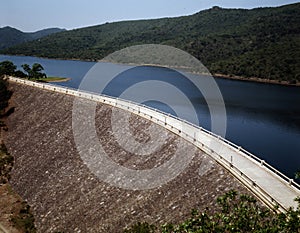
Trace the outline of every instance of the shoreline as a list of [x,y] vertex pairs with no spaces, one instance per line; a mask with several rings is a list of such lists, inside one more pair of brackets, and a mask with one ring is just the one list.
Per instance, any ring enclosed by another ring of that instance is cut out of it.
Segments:
[[96,62],[101,62],[108,63],[124,65],[133,66],[150,66],[166,68],[173,69],[178,69],[191,74],[201,75],[210,76],[215,77],[213,78],[227,79],[235,81],[241,81],[257,83],[266,84],[272,84],[276,85],[287,86],[300,87],[300,81],[294,84],[290,83],[287,81],[283,81],[267,79],[255,77],[252,77],[248,78],[240,76],[232,75],[228,75],[217,73],[213,74],[209,73],[201,73],[186,71],[183,69],[187,69],[190,67],[178,67],[162,66],[155,64],[151,64],[139,63],[141,64],[135,63],[123,63],[113,62],[105,60],[99,60]]
[[[255,77],[251,77],[247,78],[241,76],[229,75],[217,73],[213,74],[201,73],[197,73],[191,72],[192,74],[201,75],[209,75],[215,78],[243,81],[248,82],[267,84],[272,84],[276,85],[287,86],[300,87],[300,81],[299,81],[295,84],[290,83],[287,81],[283,81],[267,79]],[[22,55],[0,54],[0,55],[15,56],[34,57],[42,59],[56,60],[75,61],[88,62],[92,62],[96,63],[98,62],[109,63],[125,65],[134,66],[149,66],[164,67],[172,69],[182,69],[182,67],[174,67],[162,66],[155,64],[132,63],[121,63],[104,60],[90,59],[91,60],[86,59],[86,60],[75,58],[52,58],[46,57],[32,56]],[[50,82],[65,82],[70,80],[72,78],[67,78],[64,80],[59,80],[47,81]]]
[[132,66],[150,66],[167,68],[172,69],[178,69],[191,74],[210,76],[211,76],[215,78],[227,79],[235,81],[243,81],[257,83],[267,84],[271,84],[285,86],[289,86],[300,87],[300,81],[299,81],[295,84],[290,83],[287,81],[283,81],[267,79],[255,77],[246,78],[241,76],[232,75],[228,75],[217,73],[212,74],[210,73],[201,73],[186,71],[183,69],[187,69],[190,67],[179,67],[161,66],[157,64],[134,63],[121,63],[104,60],[98,60],[97,62],[111,63],[116,64]]
[[71,78],[63,78],[61,79],[54,80],[50,81],[52,80],[48,81],[46,82],[53,83],[66,82],[71,80]]
[[216,78],[226,79],[233,80],[249,82],[267,84],[272,84],[284,86],[289,86],[300,87],[300,82],[298,82],[294,84],[287,82],[289,81],[284,81],[265,79],[256,77],[244,78],[246,77],[237,76],[233,76],[222,74],[217,73],[212,75],[212,76]]

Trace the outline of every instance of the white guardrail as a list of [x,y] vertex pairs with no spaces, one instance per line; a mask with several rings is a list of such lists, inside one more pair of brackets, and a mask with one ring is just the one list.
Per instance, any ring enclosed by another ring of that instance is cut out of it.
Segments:
[[257,184],[255,180],[252,179],[244,173],[230,161],[220,154],[210,148],[197,139],[200,133],[204,133],[212,139],[217,140],[233,150],[237,151],[242,155],[253,161],[256,164],[264,167],[290,188],[293,188],[300,192],[300,185],[261,159],[239,146],[203,128],[172,115],[163,112],[145,105],[122,99],[101,94],[93,93],[86,91],[79,90],[67,87],[64,87],[47,83],[35,82],[23,79],[12,77],[8,77],[9,80],[18,83],[20,83],[39,88],[65,94],[79,97],[103,103],[123,109],[147,119],[148,119],[156,123],[173,132],[196,146],[208,154],[220,164],[227,169],[262,200],[266,204],[270,207],[278,206],[281,211],[286,211],[288,207],[283,205],[270,194]]

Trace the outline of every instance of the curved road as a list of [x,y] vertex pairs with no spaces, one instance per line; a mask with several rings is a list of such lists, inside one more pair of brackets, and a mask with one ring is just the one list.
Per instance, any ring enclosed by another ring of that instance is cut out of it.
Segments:
[[263,161],[259,162],[251,157],[244,151],[239,148],[235,145],[205,130],[181,120],[145,106],[141,106],[128,101],[81,91],[71,89],[63,87],[46,84],[42,84],[17,78],[9,77],[10,81],[16,82],[35,87],[61,93],[88,99],[94,101],[100,102],[120,108],[152,121],[171,131],[190,142],[208,154],[225,167],[238,179],[266,204],[272,208],[279,203],[280,210],[284,211],[291,207],[297,208],[297,204],[294,200],[300,193],[299,185],[295,184],[292,180],[288,181],[277,174],[266,166]]

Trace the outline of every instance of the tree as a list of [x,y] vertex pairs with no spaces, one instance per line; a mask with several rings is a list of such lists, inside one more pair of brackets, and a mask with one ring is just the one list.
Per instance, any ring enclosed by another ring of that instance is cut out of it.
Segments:
[[296,179],[300,179],[300,170],[295,173],[295,177]]
[[4,77],[0,77],[0,118],[5,113],[5,109],[8,105],[8,102],[12,94],[12,90],[11,92],[8,88],[8,84],[7,80],[4,79]]
[[142,222],[138,222],[138,223],[134,225],[129,229],[125,229],[124,232],[125,233],[154,233],[156,229],[157,228],[153,225],[151,225],[146,222],[140,223]]
[[38,63],[34,63],[32,66],[32,69],[33,73],[39,73],[43,70],[44,70],[43,66],[42,65]]
[[23,72],[19,70],[17,70],[14,75],[15,76],[19,78],[27,78],[27,75]]
[[32,73],[31,75],[31,69],[29,65],[27,64],[23,64],[22,67],[25,72],[27,72],[29,78],[30,76],[31,78]]
[[0,63],[0,76],[5,75],[14,75],[17,67],[16,66],[13,62],[7,60]]
[[[300,198],[297,198],[298,206],[297,210],[290,208],[284,213],[278,213],[263,206],[259,203],[257,203],[256,199],[251,196],[243,194],[239,195],[236,191],[232,190],[217,198],[218,207],[213,210],[206,209],[204,212],[198,212],[197,210],[193,210],[190,218],[176,225],[168,223],[161,226],[161,232],[166,233],[183,233],[187,232],[192,233],[220,232],[231,233],[243,232],[244,233],[257,233],[268,232],[273,233],[277,232],[294,233],[300,233]],[[149,233],[156,228],[155,227],[146,223],[137,223],[130,228],[125,230],[124,232],[136,233],[145,232]]]
[[22,71],[19,70],[16,70],[17,66],[12,62],[7,60],[7,61],[0,62],[0,76],[5,75],[15,76],[17,77],[24,78],[26,77],[26,73],[25,75]]
[[42,72],[44,69],[42,65],[38,63],[34,63],[32,66],[32,68],[27,64],[23,64],[22,67],[23,68],[25,72],[27,72],[29,80],[30,79],[34,79],[45,78],[47,77],[45,73]]
[[34,63],[32,66],[32,69],[33,77],[38,79],[39,78],[46,78],[46,74],[42,72],[44,69],[42,65],[38,63]]

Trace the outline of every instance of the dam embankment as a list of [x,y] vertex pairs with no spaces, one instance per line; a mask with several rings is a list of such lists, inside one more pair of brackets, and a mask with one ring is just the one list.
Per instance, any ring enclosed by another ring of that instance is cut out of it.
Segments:
[[14,188],[32,207],[35,216],[38,232],[120,232],[124,227],[139,221],[147,221],[151,223],[160,224],[168,222],[177,222],[186,218],[193,208],[202,210],[206,207],[215,208],[215,198],[232,188],[243,193],[249,193],[245,186],[232,176],[230,172],[202,151],[173,133],[150,121],[121,109],[117,110],[130,115],[130,129],[139,141],[160,140],[160,138],[150,139],[146,129],[150,126],[156,127],[157,131],[163,131],[167,138],[161,148],[150,156],[145,157],[135,156],[120,147],[112,132],[111,119],[113,107],[102,103],[97,103],[95,124],[98,138],[110,158],[121,165],[133,169],[149,169],[170,159],[177,148],[179,140],[184,148],[182,156],[187,156],[191,153],[195,153],[191,163],[179,176],[167,183],[157,188],[146,190],[129,190],[118,188],[98,179],[88,168],[81,158],[75,144],[72,127],[72,112],[74,96],[49,91],[16,83],[10,81],[10,87],[14,92],[12,99],[12,104],[15,108],[15,112],[10,116],[7,122],[9,129],[6,135],[5,142],[10,152],[15,158],[15,163],[12,173],[11,183]]

